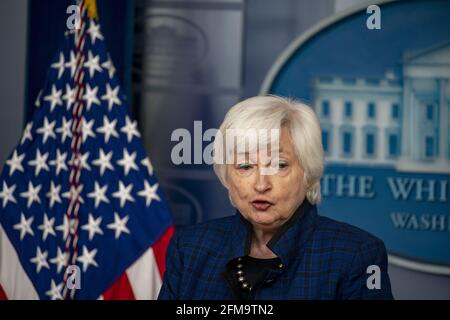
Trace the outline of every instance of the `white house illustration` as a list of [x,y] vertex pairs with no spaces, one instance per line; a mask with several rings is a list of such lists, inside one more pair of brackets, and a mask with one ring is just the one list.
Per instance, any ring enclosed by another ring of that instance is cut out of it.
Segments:
[[397,170],[450,173],[450,41],[419,52],[403,54],[401,78],[388,69],[383,78],[357,78],[337,76],[320,76],[313,79],[312,85],[314,100],[314,107],[321,120],[324,147],[328,163],[339,163],[384,166],[394,166]]

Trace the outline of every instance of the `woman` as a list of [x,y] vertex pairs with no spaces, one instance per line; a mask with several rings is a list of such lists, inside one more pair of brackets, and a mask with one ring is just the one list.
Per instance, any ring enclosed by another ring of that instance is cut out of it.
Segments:
[[[358,228],[318,215],[316,206],[320,200],[320,182],[324,161],[320,125],[315,113],[306,105],[277,96],[262,96],[248,99],[239,103],[229,110],[220,128],[214,144],[215,158],[214,169],[219,179],[228,191],[231,202],[238,211],[235,215],[184,228],[176,232],[168,248],[166,270],[159,299],[393,299],[387,269],[387,254],[383,242],[372,235]],[[254,130],[268,134],[257,136],[258,144],[255,149],[255,134],[237,134],[237,142],[226,134],[237,129],[247,132]],[[372,277],[372,273],[367,273],[368,267],[374,265],[379,268],[379,274]],[[269,137],[268,130],[276,133]]]

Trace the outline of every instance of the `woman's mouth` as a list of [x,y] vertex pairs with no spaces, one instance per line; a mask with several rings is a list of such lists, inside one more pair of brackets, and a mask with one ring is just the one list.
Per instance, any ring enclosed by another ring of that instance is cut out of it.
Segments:
[[252,201],[251,203],[254,208],[259,211],[265,211],[269,209],[273,204],[270,202],[262,200],[254,200],[256,201]]

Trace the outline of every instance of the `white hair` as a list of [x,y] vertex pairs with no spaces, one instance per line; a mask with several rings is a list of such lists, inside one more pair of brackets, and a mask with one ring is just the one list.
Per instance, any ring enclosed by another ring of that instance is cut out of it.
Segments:
[[[319,203],[321,198],[320,187],[320,179],[323,173],[324,165],[324,155],[321,136],[321,130],[318,118],[313,110],[308,106],[298,101],[292,99],[271,95],[266,96],[256,96],[240,102],[232,107],[227,113],[220,127],[214,142],[214,154],[224,155],[224,149],[228,150],[225,142],[226,132],[227,129],[262,130],[280,129],[284,127],[288,128],[300,166],[304,169],[304,177],[303,182],[306,188],[306,197],[310,203],[315,204]],[[215,158],[214,167],[214,171],[223,185],[228,189],[226,178],[226,163]],[[238,137],[241,141],[235,144],[233,140],[233,145],[230,150],[235,150],[237,144],[241,144],[244,137]]]

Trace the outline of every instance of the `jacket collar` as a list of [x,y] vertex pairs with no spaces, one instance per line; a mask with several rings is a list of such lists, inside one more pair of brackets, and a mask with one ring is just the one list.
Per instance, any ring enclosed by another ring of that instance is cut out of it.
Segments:
[[[267,245],[281,260],[281,264],[288,265],[292,259],[303,247],[306,241],[310,236],[314,229],[317,216],[317,206],[311,205],[306,198],[301,205],[297,209],[290,219],[284,223],[274,235]],[[235,226],[231,240],[231,253],[230,260],[234,259],[238,257],[250,254],[250,249],[252,234],[252,225],[242,215],[239,211],[236,212]]]

